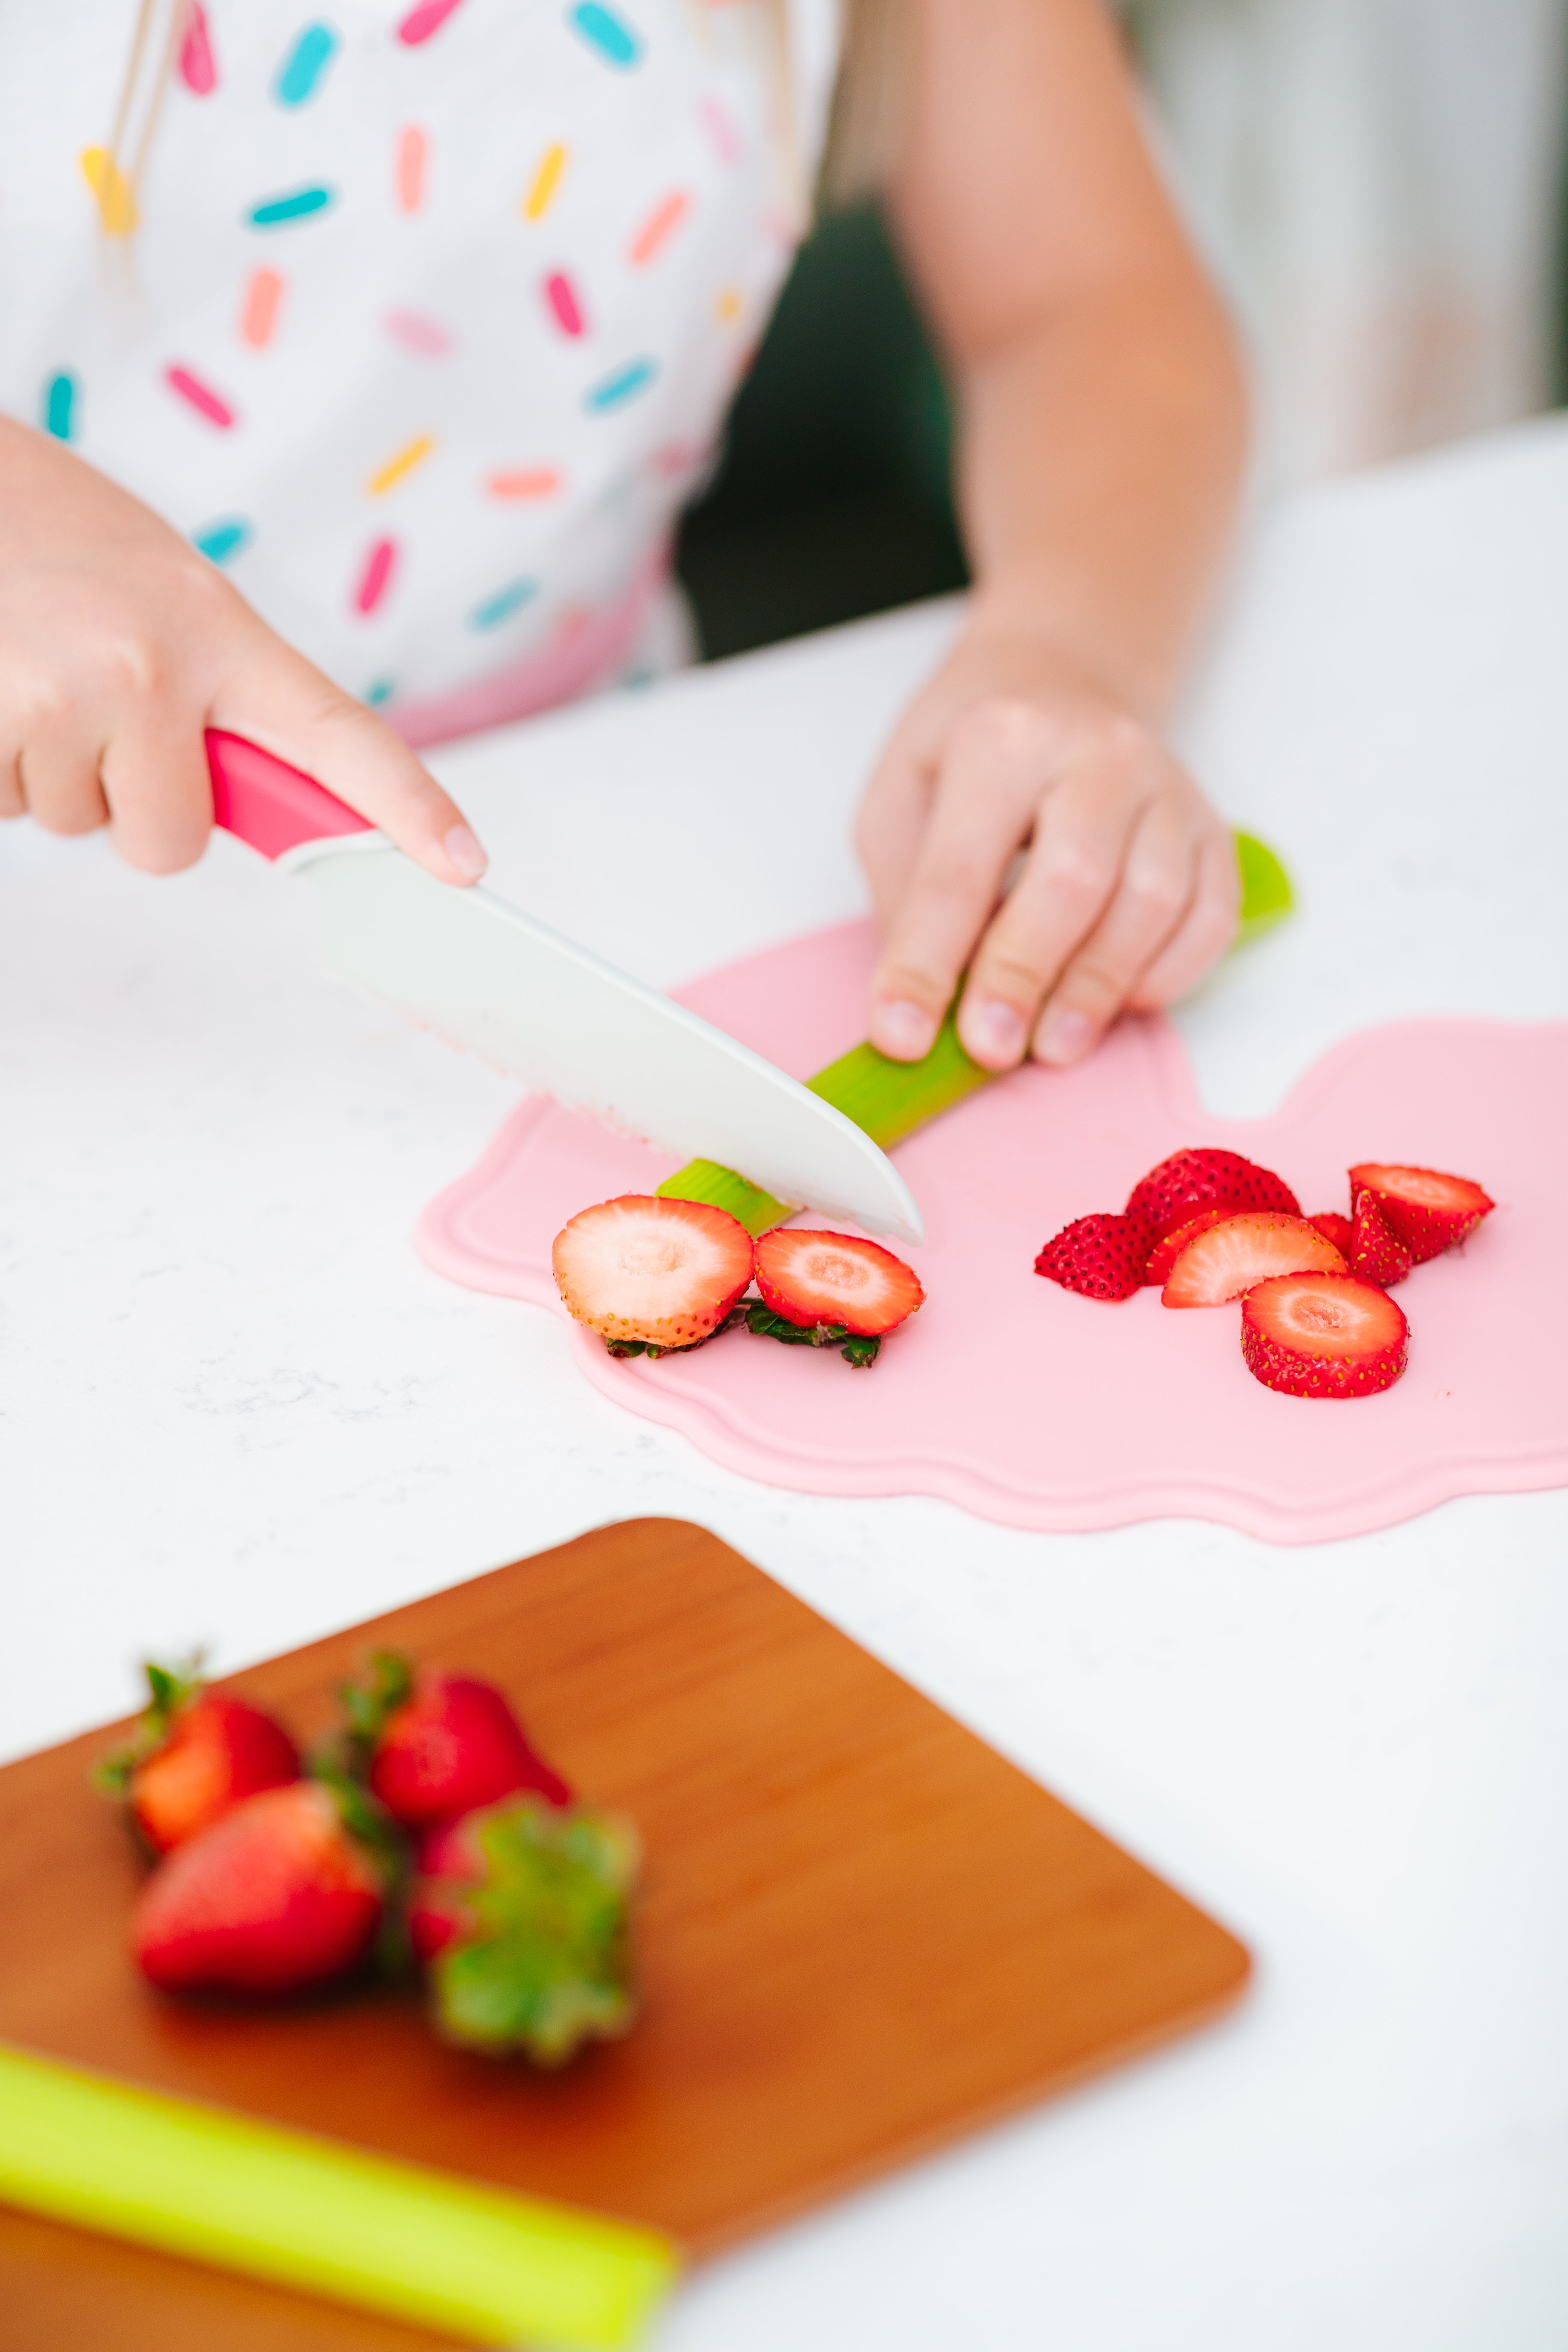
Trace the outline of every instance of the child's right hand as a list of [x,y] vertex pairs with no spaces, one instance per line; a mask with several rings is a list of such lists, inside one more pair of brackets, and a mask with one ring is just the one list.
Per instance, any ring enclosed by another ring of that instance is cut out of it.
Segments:
[[201,856],[213,820],[203,732],[209,726],[244,736],[319,780],[444,882],[472,883],[485,868],[485,856],[458,810],[395,732],[276,635],[208,562],[146,507],[47,436],[0,416],[0,818],[28,814],[55,834],[82,835],[108,824],[118,850],[132,865],[155,874],[178,870]]

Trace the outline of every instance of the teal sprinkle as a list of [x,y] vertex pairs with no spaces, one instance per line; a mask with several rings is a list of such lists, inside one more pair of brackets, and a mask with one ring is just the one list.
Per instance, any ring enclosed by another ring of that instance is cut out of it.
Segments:
[[374,680],[366,689],[363,698],[364,702],[372,709],[379,708],[390,699],[394,691],[394,680],[384,677]]
[[340,45],[335,30],[322,22],[308,25],[300,33],[278,74],[273,92],[278,102],[289,108],[302,105],[315,93],[322,75]]
[[469,625],[475,628],[487,629],[496,626],[538,593],[538,582],[530,578],[520,578],[507,584],[475,607],[468,615]]
[[333,200],[332,190],[317,184],[256,204],[247,216],[251,226],[265,228],[284,225],[324,210]]
[[640,358],[630,362],[588,389],[583,396],[584,406],[592,413],[605,412],[619,406],[647,387],[658,373],[658,362],[649,358]]
[[643,45],[639,37],[621,17],[595,0],[584,0],[568,11],[568,20],[576,31],[611,64],[621,69],[630,68],[641,59]]
[[69,441],[72,436],[77,385],[75,380],[68,373],[60,372],[48,380],[45,388],[42,420],[45,431],[62,441]]
[[196,550],[216,565],[224,564],[250,541],[253,528],[242,519],[235,518],[216,522],[191,535]]

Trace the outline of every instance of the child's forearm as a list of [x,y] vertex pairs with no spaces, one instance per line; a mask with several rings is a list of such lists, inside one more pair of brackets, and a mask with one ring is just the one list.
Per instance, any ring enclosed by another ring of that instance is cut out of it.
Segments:
[[1024,633],[1055,648],[1131,712],[1156,725],[1166,709],[1229,537],[1246,457],[1246,401],[1237,353],[1217,302],[1196,278],[1184,283],[1106,287],[1069,299],[970,361],[960,389],[959,497],[976,584],[970,626],[982,631]]

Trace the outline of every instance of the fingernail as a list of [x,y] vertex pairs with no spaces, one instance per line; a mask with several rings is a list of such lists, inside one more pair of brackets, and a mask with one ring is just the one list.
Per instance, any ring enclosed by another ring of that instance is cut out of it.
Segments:
[[913,1003],[900,1000],[882,1004],[877,1010],[873,1019],[874,1042],[895,1057],[909,1058],[922,1056],[931,1047],[937,1026],[930,1014]]
[[477,879],[488,869],[488,856],[477,837],[468,824],[461,823],[451,827],[444,836],[443,846],[451,864],[468,879]]
[[1093,1042],[1093,1025],[1085,1014],[1070,1009],[1048,1011],[1042,1023],[1036,1040],[1035,1050],[1037,1058],[1059,1066],[1070,1065],[1083,1057]]
[[992,1001],[969,1013],[964,1024],[968,1040],[978,1055],[987,1060],[1014,1061],[1021,1055],[1025,1041],[1025,1024],[1016,1009],[999,1001]]

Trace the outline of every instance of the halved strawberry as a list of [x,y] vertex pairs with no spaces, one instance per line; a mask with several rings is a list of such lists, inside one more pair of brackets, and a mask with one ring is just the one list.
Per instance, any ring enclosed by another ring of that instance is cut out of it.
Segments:
[[693,1345],[718,1328],[752,1276],[752,1242],[745,1228],[730,1214],[709,1205],[654,1196],[626,1195],[590,1207],[571,1219],[553,1243],[552,1266],[560,1293],[573,1317],[611,1341],[634,1341],[669,1349]]
[[1409,1248],[1414,1264],[1421,1264],[1468,1238],[1496,1205],[1479,1185],[1469,1180],[1430,1169],[1378,1163],[1361,1163],[1349,1171],[1352,1205],[1363,1191],[1373,1193],[1379,1213],[1394,1233]]
[[1352,1244],[1347,1255],[1351,1271],[1359,1278],[1386,1291],[1410,1273],[1414,1259],[1410,1248],[1394,1231],[1379,1211],[1374,1195],[1367,1189],[1356,1195]]
[[1271,1276],[1310,1270],[1345,1273],[1344,1257],[1310,1222],[1300,1217],[1252,1213],[1232,1218],[1201,1234],[1181,1253],[1161,1294],[1163,1306],[1179,1308],[1217,1306],[1230,1301]]
[[365,1800],[342,1795],[314,1780],[304,1780],[250,1797],[164,1859],[142,1889],[132,1920],[132,1951],[145,1977],[163,1990],[280,1994],[315,1986],[342,1975],[366,1958],[377,1934],[392,1866],[387,1851],[349,1826],[371,1813]]
[[1277,1175],[1233,1151],[1214,1148],[1187,1148],[1172,1154],[1142,1178],[1128,1198],[1124,1213],[1146,1223],[1152,1245],[1208,1207],[1224,1202],[1235,1203],[1235,1211],[1258,1210],[1300,1216],[1298,1198]]
[[123,1803],[135,1828],[153,1853],[163,1853],[184,1843],[248,1796],[297,1780],[301,1768],[295,1744],[280,1725],[262,1709],[234,1694],[207,1688],[195,1661],[177,1668],[146,1664],[150,1700],[130,1744],[98,1768],[98,1785]]
[[1260,1283],[1246,1295],[1242,1308],[1242,1350],[1249,1370],[1265,1385],[1292,1395],[1335,1400],[1357,1398],[1386,1389],[1404,1373],[1407,1359],[1408,1324],[1400,1307],[1379,1288],[1348,1275],[1310,1273],[1278,1276]]
[[1325,1212],[1314,1214],[1308,1220],[1338,1248],[1348,1262],[1350,1255],[1353,1233],[1352,1219],[1336,1212]]
[[1113,1213],[1099,1213],[1072,1221],[1043,1246],[1035,1262],[1035,1271],[1071,1291],[1112,1303],[1131,1297],[1143,1282],[1148,1249],[1148,1228],[1142,1220]]
[[836,1232],[778,1227],[764,1234],[755,1245],[755,1276],[763,1300],[774,1313],[799,1326],[834,1325],[862,1337],[883,1336],[905,1321],[923,1302],[924,1291],[912,1269],[878,1243]]

